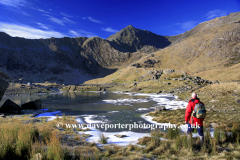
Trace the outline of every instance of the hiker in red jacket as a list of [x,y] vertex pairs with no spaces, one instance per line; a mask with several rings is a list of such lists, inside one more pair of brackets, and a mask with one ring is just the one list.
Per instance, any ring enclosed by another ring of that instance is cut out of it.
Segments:
[[197,118],[193,116],[192,117],[192,113],[196,104],[201,103],[204,105],[197,96],[197,94],[196,93],[192,93],[192,97],[190,98],[192,98],[189,102],[186,109],[185,114],[185,123],[188,124],[188,130],[187,132],[190,136],[191,134],[194,130],[194,128],[197,128],[199,136],[200,136],[200,141],[202,142],[204,141],[203,126],[203,122],[204,118]]

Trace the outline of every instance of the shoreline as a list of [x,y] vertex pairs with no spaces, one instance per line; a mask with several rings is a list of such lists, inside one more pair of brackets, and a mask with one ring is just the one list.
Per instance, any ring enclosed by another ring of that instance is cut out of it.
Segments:
[[[147,133],[144,133],[134,132],[130,130],[123,131],[117,132],[107,132],[101,131],[95,128],[91,128],[91,131],[84,131],[84,134],[88,134],[93,135],[86,139],[86,140],[90,142],[95,142],[99,140],[99,134],[104,134],[108,137],[110,137],[109,139],[112,145],[112,143],[119,144],[119,139],[124,145],[132,143],[136,143],[139,138],[143,138],[145,136],[151,137],[151,132]],[[137,93],[129,92],[125,93],[120,91],[113,91],[113,93],[120,94],[127,94],[133,96],[147,96],[144,98],[146,98],[150,99],[147,101],[155,101],[156,105],[160,105],[162,103],[169,103],[168,108],[180,109],[179,107],[175,108],[174,107],[173,105],[171,108],[171,104],[176,106],[176,103],[180,103],[181,105],[186,102],[182,101],[171,102],[178,98],[177,96],[174,96],[170,94],[164,94],[144,93]],[[106,123],[101,121],[95,120],[91,120],[96,117],[98,116],[96,115],[88,115],[84,117],[84,121],[88,124],[95,123],[101,123],[99,124]],[[60,111],[58,112],[51,112],[46,115],[44,112],[41,116],[41,114],[35,117],[49,117],[46,121],[52,120],[58,118],[52,114],[60,113]],[[120,134],[120,135],[124,134],[131,135],[129,138],[129,136],[122,138],[120,138],[114,137],[114,134]],[[146,118],[143,116],[150,113],[146,113],[140,116],[141,117],[152,124],[156,124],[158,122],[152,121],[148,121],[150,120]],[[77,116],[71,116],[74,117],[78,117],[79,120],[80,118],[80,122],[83,122],[83,119],[82,119]],[[89,91],[91,92],[95,92],[99,93],[104,91]],[[135,134],[137,138],[131,136]],[[138,108],[137,110],[142,110],[142,108]],[[115,103],[116,102],[111,102],[111,104]],[[154,108],[152,107],[148,107],[147,109],[150,108]],[[169,98],[173,100],[171,100],[167,99]],[[134,140],[136,142],[133,142],[133,138]],[[134,103],[138,103],[136,102],[131,102]],[[61,114],[59,114],[59,118]],[[79,132],[80,134],[83,132]],[[99,143],[96,144],[100,145]],[[140,102],[143,103],[145,102]],[[115,111],[110,111],[113,112]],[[85,115],[80,115],[83,116]],[[153,118],[155,117],[150,117]],[[160,123],[163,124],[165,123]]]
[[[126,94],[134,97],[135,96],[146,96],[151,101],[155,101],[156,103],[157,104],[153,107],[164,105],[165,106],[167,110],[175,110],[182,109],[186,108],[187,101],[183,101],[175,100],[179,98],[178,95],[174,95],[169,93],[159,93],[161,94],[153,93],[144,93],[134,92],[114,91],[82,91],[85,92],[94,92],[99,93],[112,92],[118,94]],[[152,117],[148,116],[146,117],[147,114],[152,113],[150,112],[148,113],[146,113],[140,116],[141,117],[145,120],[153,124],[166,125],[168,125],[168,123],[159,123],[155,121],[151,120],[155,117],[151,116]],[[47,121],[53,120],[57,118],[57,116],[52,115],[55,114],[59,113],[58,117],[61,117],[60,111],[56,111],[54,112],[45,112],[50,114],[41,117],[50,117]],[[44,94],[60,94],[68,91],[61,91],[59,92],[43,93]],[[148,108],[139,108],[136,110],[148,110],[149,106]],[[93,115],[93,117],[90,116],[92,115],[88,115],[88,119],[94,118],[95,115]],[[40,114],[40,117],[42,113],[38,113],[35,117],[39,117]],[[102,132],[99,130],[97,131],[103,133],[104,133],[108,135],[109,132]],[[182,132],[186,131],[186,127],[181,130]],[[122,132],[129,132],[127,131],[122,131],[120,132],[115,132],[119,134]],[[72,92],[83,92],[81,91],[69,91]],[[101,123],[103,122],[98,121],[94,121],[96,122]],[[42,93],[38,93],[37,95],[41,95]],[[73,116],[71,117],[75,117],[77,116]],[[109,103],[112,104],[113,102]],[[137,133],[138,135],[138,132],[134,132]],[[145,102],[140,102],[143,103]],[[110,111],[113,112],[115,111]]]

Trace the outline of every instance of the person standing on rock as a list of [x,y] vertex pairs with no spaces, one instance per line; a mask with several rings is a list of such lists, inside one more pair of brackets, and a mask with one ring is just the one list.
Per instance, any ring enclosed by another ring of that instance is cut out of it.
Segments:
[[189,100],[185,113],[185,124],[188,124],[188,128],[187,132],[190,138],[192,132],[193,132],[195,128],[197,128],[199,136],[200,136],[200,142],[202,143],[204,141],[203,126],[203,121],[205,117],[206,113],[206,110],[204,104],[201,102],[196,93],[192,93],[191,99]]

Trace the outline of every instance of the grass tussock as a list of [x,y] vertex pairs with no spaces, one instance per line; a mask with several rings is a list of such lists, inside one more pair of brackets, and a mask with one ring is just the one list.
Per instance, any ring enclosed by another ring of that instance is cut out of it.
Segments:
[[48,145],[47,152],[47,159],[63,159],[70,158],[70,156],[66,148],[67,147],[63,148],[61,147],[61,143],[59,139],[60,138],[57,138],[55,133],[52,133],[49,141],[47,141],[47,147]]
[[177,139],[180,135],[180,130],[177,125],[176,128],[168,128],[167,134],[167,138],[172,140],[173,139]]
[[100,134],[99,138],[100,136],[100,142],[103,144],[107,144],[107,139],[108,139],[104,134]]
[[39,132],[37,129],[30,125],[24,125],[26,126],[21,125],[11,124],[1,124],[0,129],[0,140],[1,144],[0,151],[0,157],[1,159],[16,158],[21,158],[25,159],[29,158],[29,156],[31,152],[31,148],[33,144],[39,137]]

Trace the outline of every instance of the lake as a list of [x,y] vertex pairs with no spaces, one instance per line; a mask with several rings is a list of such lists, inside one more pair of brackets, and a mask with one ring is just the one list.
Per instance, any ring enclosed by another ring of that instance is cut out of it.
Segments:
[[[185,108],[187,103],[182,101],[173,101],[177,97],[170,94],[149,94],[133,93],[111,92],[62,92],[62,93],[35,95],[7,96],[2,97],[1,105],[6,99],[10,99],[16,103],[20,105],[27,102],[37,99],[41,99],[42,104],[43,108],[53,108],[57,111],[61,111],[57,115],[63,115],[61,114],[76,116],[80,118],[84,121],[89,124],[97,123],[114,124],[146,124],[151,124],[151,122],[140,116],[154,110],[156,105],[164,105],[168,109],[174,109]],[[129,131],[129,128],[123,128],[119,127],[117,128],[109,128],[106,130],[103,128],[99,128],[100,131],[110,132],[114,132]],[[141,133],[148,133],[152,131],[149,129],[141,128],[132,128],[131,131]]]

